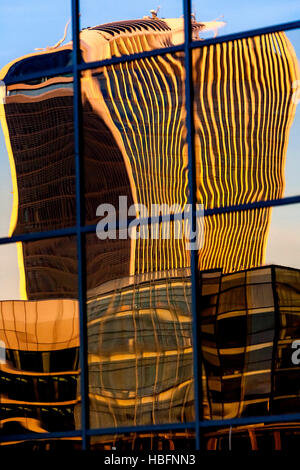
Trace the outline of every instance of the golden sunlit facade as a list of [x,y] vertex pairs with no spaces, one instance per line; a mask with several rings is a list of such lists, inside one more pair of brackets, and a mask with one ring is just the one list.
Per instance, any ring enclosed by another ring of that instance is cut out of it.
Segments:
[[0,426],[2,434],[33,432],[44,433],[52,429],[59,427],[67,430],[74,429],[74,409],[79,400],[77,392],[77,385],[79,374],[79,355],[78,306],[77,301],[68,299],[59,300],[29,301],[0,301],[0,340],[4,342],[6,350],[6,361],[0,365],[1,397],[0,401],[1,415]]
[[[115,444],[137,450],[148,446],[171,449],[193,447],[193,430],[171,431],[171,423],[189,423],[195,420],[190,257],[185,238],[175,239],[175,221],[170,223],[170,240],[163,237],[164,225],[159,224],[159,238],[99,240],[95,233],[86,233],[85,242],[89,420],[91,428],[170,424],[170,432],[154,434],[94,437],[91,442],[94,449],[109,449]],[[289,362],[291,343],[298,335],[299,295],[299,270],[278,266],[264,266],[272,208],[205,216],[203,245],[198,252],[199,283],[198,288],[202,359],[202,406],[204,420],[217,420],[251,416],[299,412],[299,392],[291,383],[299,369]],[[192,52],[194,102],[196,177],[196,198],[207,209],[282,198],[285,188],[285,162],[290,130],[297,106],[292,98],[293,84],[300,76],[296,54],[285,32],[277,32],[202,47]],[[118,215],[119,195],[126,196],[129,204],[143,204],[151,215],[152,204],[159,204],[163,215],[167,207],[182,211],[188,202],[188,154],[185,93],[185,61],[183,51],[107,65],[81,72],[82,149],[84,186],[85,224],[96,224],[98,204],[113,204]],[[0,427],[3,434],[80,430],[81,426],[77,247],[75,235],[17,242],[21,301],[6,299],[0,303],[0,339],[7,345],[6,363],[1,365]],[[12,62],[0,72],[1,88],[0,116],[10,162],[13,190],[10,236],[73,227],[76,223],[76,177],[74,153],[73,74],[41,78],[23,83],[4,84],[31,70],[41,73],[52,66],[67,67],[71,62],[72,47],[70,43],[55,49],[34,53]],[[183,19],[159,19],[155,17],[107,24],[85,29],[79,34],[83,61],[98,61],[180,44],[184,41]],[[233,434],[252,449],[259,447],[257,429],[244,426],[234,429]],[[229,429],[204,431],[206,449],[221,449]],[[270,426],[275,448],[281,448],[284,432],[276,425]],[[210,25],[192,21],[193,39]]]

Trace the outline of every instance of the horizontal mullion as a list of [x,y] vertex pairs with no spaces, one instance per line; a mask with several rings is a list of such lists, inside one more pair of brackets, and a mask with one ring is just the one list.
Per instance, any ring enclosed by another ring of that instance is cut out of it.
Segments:
[[214,38],[211,38],[203,40],[196,40],[190,42],[189,47],[193,49],[211,45],[216,44],[228,42],[240,39],[245,39],[249,37],[252,37],[267,34],[283,31],[286,31],[300,28],[300,20],[291,22],[285,23],[254,29],[246,31],[237,32]]

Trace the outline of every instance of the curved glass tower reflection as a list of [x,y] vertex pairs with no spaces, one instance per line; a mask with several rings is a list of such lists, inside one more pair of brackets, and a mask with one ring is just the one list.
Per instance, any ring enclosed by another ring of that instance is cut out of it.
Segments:
[[[94,233],[86,235],[86,252],[90,425],[95,428],[186,422],[194,420],[191,306],[189,256],[184,239],[174,239],[175,222],[170,222],[170,239],[164,239],[162,224],[157,239],[98,239]],[[203,410],[205,419],[219,419],[297,411],[299,407],[298,391],[291,384],[296,370],[287,358],[291,342],[298,335],[299,271],[277,266],[263,267],[272,209],[265,208],[204,217],[204,245],[199,251],[200,295],[203,365]],[[281,32],[194,49],[193,58],[197,197],[206,209],[282,197],[283,193],[286,149],[296,106],[292,99],[292,85],[299,76],[296,54],[285,34]],[[98,222],[96,211],[99,204],[112,204],[118,211],[119,195],[126,196],[129,204],[142,203],[151,214],[151,204],[185,207],[188,197],[184,55],[178,52],[83,71],[81,77],[86,224]],[[62,430],[80,428],[80,399],[78,379],[77,274],[76,238],[62,237],[18,244],[21,302],[17,303],[7,300],[1,304],[1,335],[7,346],[7,364],[2,367],[1,424],[6,433],[18,431],[20,425],[28,431]],[[1,119],[11,165],[14,196],[10,235],[75,226],[75,172],[73,142],[73,77],[64,75],[13,85],[4,82],[33,70],[37,72],[70,64],[71,44],[55,49],[36,53],[12,62],[1,71],[2,88]],[[183,40],[183,19],[144,18],[87,28],[81,32],[80,41],[83,61],[94,61],[180,44]],[[222,430],[207,436],[207,448],[215,448],[222,440]],[[23,381],[26,399],[14,398],[14,380]],[[175,433],[166,437],[171,449],[183,436]],[[195,38],[205,25],[194,21],[192,27]],[[104,437],[95,444],[101,447],[113,441]]]

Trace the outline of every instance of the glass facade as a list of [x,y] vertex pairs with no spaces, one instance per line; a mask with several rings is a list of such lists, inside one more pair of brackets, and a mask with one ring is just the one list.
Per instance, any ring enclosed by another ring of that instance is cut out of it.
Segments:
[[[191,282],[189,269],[162,271],[117,278],[116,272],[113,268],[109,275],[114,278],[108,281],[106,275],[101,275],[102,283],[97,282],[98,286],[87,291],[89,389],[90,411],[90,426],[94,428],[190,422],[194,419],[193,363],[192,344]],[[90,233],[87,237],[86,247],[96,235]],[[117,246],[112,253],[116,262]],[[98,257],[97,263],[98,269],[102,260]],[[106,245],[104,255],[108,256],[108,249]],[[104,241],[97,241],[100,246]]]
[[[298,348],[300,344],[300,269],[299,222],[300,192],[298,175],[300,52],[300,21],[207,39],[207,32],[217,33],[226,24],[219,18],[211,22],[197,21],[189,1],[176,2],[176,18],[162,18],[158,9],[141,18],[108,20],[103,11],[90,27],[90,1],[71,0],[71,27],[59,42],[12,60],[0,70],[0,116],[11,180],[11,198],[0,203],[10,207],[8,229],[0,228],[0,446],[36,449],[157,450],[297,449],[299,441],[300,401]],[[191,232],[198,234],[199,206],[203,209],[201,240],[195,244]]]

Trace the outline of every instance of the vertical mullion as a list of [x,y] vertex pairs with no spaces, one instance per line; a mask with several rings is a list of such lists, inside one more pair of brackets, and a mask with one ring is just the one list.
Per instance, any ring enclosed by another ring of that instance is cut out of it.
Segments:
[[74,126],[75,181],[76,191],[76,226],[77,248],[78,270],[78,291],[79,313],[80,347],[79,351],[80,371],[81,416],[82,445],[82,449],[86,450],[88,446],[88,441],[87,430],[89,426],[88,399],[88,377],[87,354],[87,336],[86,305],[85,246],[85,236],[81,226],[84,226],[84,182],[82,144],[81,86],[80,79],[81,75],[78,67],[81,61],[79,34],[79,0],[71,0],[72,18],[72,33],[73,49],[72,53],[73,63],[73,104]]
[[[192,59],[191,36],[191,7],[190,0],[183,0],[184,20],[184,46],[185,56],[184,60],[186,77],[185,82],[186,121],[187,129],[188,159],[188,174],[189,202],[192,207],[192,232],[196,231],[196,171],[195,158],[194,137],[193,96]],[[198,250],[191,250],[191,285],[192,307],[192,315],[193,353],[194,384],[195,404],[195,417],[196,439],[196,450],[200,450],[200,427],[199,423],[202,419],[202,366],[201,353],[200,334],[200,319],[198,319],[199,305],[199,291],[198,254]]]

